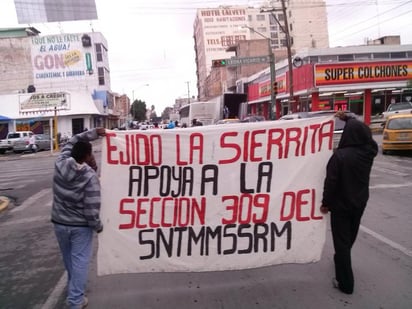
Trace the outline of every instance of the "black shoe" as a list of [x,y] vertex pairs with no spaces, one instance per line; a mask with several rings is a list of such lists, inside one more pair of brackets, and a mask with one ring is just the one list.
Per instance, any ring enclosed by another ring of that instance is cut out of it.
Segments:
[[342,287],[340,287],[339,282],[335,279],[337,278],[332,278],[332,284],[334,288],[339,289],[342,293],[349,294],[353,294],[353,290],[350,291],[342,289]]

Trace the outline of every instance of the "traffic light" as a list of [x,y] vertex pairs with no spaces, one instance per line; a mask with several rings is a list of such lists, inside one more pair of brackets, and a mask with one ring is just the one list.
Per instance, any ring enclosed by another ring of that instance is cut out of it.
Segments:
[[226,59],[214,59],[216,60],[212,60],[212,66],[213,68],[220,67],[225,67],[227,63]]
[[278,82],[275,81],[273,84],[273,91],[276,96],[278,93]]

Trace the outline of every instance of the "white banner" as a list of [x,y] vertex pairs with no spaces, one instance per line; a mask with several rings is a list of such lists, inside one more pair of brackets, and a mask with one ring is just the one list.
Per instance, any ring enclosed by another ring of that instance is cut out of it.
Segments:
[[101,176],[102,192],[102,204],[101,215],[105,230],[99,235],[98,275],[122,273],[156,272],[211,271],[245,269],[285,263],[306,263],[318,261],[325,241],[326,221],[319,211],[327,162],[332,153],[334,120],[330,117],[308,119],[232,124],[168,130],[156,129],[141,131],[108,131],[103,143]]

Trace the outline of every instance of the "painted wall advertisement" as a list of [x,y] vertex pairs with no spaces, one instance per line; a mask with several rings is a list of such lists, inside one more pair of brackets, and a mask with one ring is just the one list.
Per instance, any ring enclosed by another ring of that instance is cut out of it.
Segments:
[[75,80],[84,79],[86,74],[85,54],[83,52],[81,34],[59,34],[61,35],[37,36],[32,38],[32,49],[31,54],[35,86],[40,86],[45,85],[49,87],[52,85],[56,86],[60,83],[66,83]]
[[105,228],[99,236],[98,263],[98,275],[122,273],[199,271],[215,271],[253,268],[285,263],[311,263],[320,259],[325,240],[327,220],[319,211],[327,162],[332,153],[334,121],[331,117],[279,122],[263,122],[251,123],[247,126],[237,124],[169,130],[123,131],[108,131],[103,140],[101,173],[102,199],[101,217]]

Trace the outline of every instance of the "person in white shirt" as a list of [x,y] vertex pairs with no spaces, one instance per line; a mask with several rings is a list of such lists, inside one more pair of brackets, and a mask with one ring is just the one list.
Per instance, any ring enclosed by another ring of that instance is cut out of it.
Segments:
[[29,139],[29,150],[33,153],[37,151],[37,148],[35,144],[36,138],[35,140],[35,136],[36,135],[32,134]]

